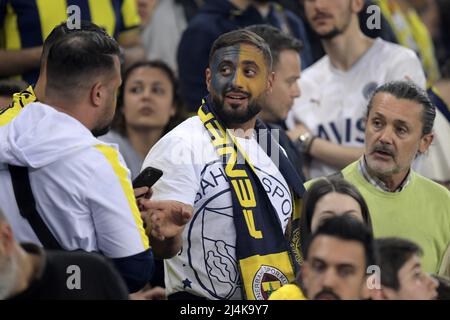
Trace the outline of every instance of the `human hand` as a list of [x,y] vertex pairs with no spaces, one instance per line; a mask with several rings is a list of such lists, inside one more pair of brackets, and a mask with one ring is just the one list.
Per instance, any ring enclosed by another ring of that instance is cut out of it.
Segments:
[[177,201],[167,200],[156,201],[143,199],[141,203],[146,212],[143,218],[147,224],[147,233],[148,233],[155,238],[161,241],[165,240],[167,238],[172,238],[179,235],[183,232],[185,226],[190,220],[192,216],[193,210],[192,206]]
[[292,141],[296,141],[300,136],[301,135],[311,131],[302,123],[298,123],[294,128],[286,132],[288,136]]
[[136,292],[129,295],[129,299],[132,300],[167,300],[165,289],[161,287],[152,287],[151,285],[147,285],[142,289],[141,290]]

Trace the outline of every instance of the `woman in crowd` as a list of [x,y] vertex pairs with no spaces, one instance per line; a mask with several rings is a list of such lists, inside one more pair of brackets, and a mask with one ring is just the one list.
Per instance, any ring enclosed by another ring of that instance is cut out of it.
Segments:
[[143,61],[130,66],[124,75],[118,98],[118,107],[112,125],[112,130],[100,139],[106,142],[119,144],[119,149],[130,171],[133,179],[139,174],[144,159],[153,145],[165,134],[185,119],[184,107],[178,91],[178,81],[173,71],[163,61]]
[[[304,199],[300,221],[300,239],[302,256],[304,257],[308,241],[310,237],[324,220],[334,216],[349,215],[363,222],[372,230],[372,226],[368,208],[366,203],[363,197],[357,189],[352,184],[341,178],[321,178],[312,184],[308,190]],[[302,300],[306,299],[301,288],[301,274],[299,274],[295,282],[284,286],[275,292],[270,296],[270,300]]]
[[304,257],[306,244],[310,236],[325,219],[334,216],[346,214],[350,215],[363,222],[372,230],[372,226],[368,207],[363,197],[357,189],[350,183],[343,179],[337,178],[321,178],[312,184],[308,190],[303,204],[302,215],[300,221],[300,237],[302,254]]

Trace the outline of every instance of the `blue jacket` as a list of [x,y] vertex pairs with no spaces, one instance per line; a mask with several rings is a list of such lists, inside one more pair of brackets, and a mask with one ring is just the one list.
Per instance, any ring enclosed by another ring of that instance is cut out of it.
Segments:
[[209,52],[213,42],[222,34],[240,28],[256,24],[269,24],[278,28],[282,29],[283,25],[287,27],[293,36],[303,41],[304,47],[301,55],[302,63],[302,68],[309,66],[312,62],[311,50],[303,22],[298,16],[276,4],[273,4],[268,16],[265,20],[254,7],[250,6],[243,12],[227,0],[207,0],[196,16],[191,21],[188,27],[183,34],[179,46],[177,56],[181,88],[181,94],[186,101],[190,111],[196,111],[200,105],[202,97],[206,96],[205,71],[208,65]]

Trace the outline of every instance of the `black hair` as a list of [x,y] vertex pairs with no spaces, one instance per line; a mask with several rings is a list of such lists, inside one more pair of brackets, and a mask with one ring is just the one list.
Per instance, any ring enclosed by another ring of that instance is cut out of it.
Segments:
[[28,84],[25,82],[20,80],[8,79],[1,79],[0,82],[0,96],[7,96],[12,97],[14,93],[20,92],[21,91],[27,88]]
[[82,31],[96,32],[97,33],[104,36],[108,36],[106,30],[89,21],[85,20],[81,20],[79,29],[68,28],[67,21],[62,22],[53,29],[44,41],[43,46],[41,60],[41,64],[47,60],[48,53],[52,45],[56,42],[61,39],[66,35],[73,32]]
[[393,96],[398,99],[404,99],[412,101],[417,103],[423,106],[422,121],[423,124],[422,133],[424,135],[431,133],[436,115],[436,109],[425,90],[422,89],[415,84],[411,81],[393,81],[384,84],[378,87],[374,92],[368,104],[366,117],[368,118],[370,111],[372,107],[375,96],[380,93],[387,93]]
[[270,49],[267,43],[259,36],[253,32],[245,29],[239,29],[220,35],[214,42],[210,51],[209,60],[209,64],[211,65],[216,51],[222,48],[230,47],[239,44],[247,44],[251,45],[255,47],[261,51],[263,55],[269,71],[272,69],[272,57]]
[[291,50],[295,51],[300,54],[302,50],[303,46],[302,41],[295,38],[291,36],[272,26],[265,24],[261,24],[257,25],[253,25],[245,28],[245,29],[253,32],[265,40],[269,47],[272,55],[273,63],[274,68],[279,62],[280,53],[284,50]]
[[348,241],[355,241],[361,243],[364,248],[365,256],[366,268],[372,265],[377,265],[377,255],[375,249],[373,234],[368,227],[355,218],[347,215],[335,216],[325,220],[312,235],[311,238],[306,247],[305,256],[305,260],[307,260],[310,247],[316,238],[320,236],[329,236]]
[[[303,201],[302,210],[300,221],[300,242],[303,255],[305,255],[306,243],[312,232],[311,227],[313,217],[316,205],[321,198],[330,193],[334,192],[350,196],[359,204],[364,222],[370,231],[372,232],[372,225],[369,210],[366,201],[356,187],[349,182],[341,178],[330,177],[332,178],[320,178],[311,185],[307,192]],[[335,204],[337,208],[340,204]]]
[[124,104],[125,86],[131,75],[134,71],[140,68],[154,68],[163,72],[169,80],[172,86],[173,93],[172,102],[176,110],[175,115],[170,118],[168,123],[164,129],[163,134],[167,133],[180,123],[186,119],[185,104],[181,96],[179,85],[179,81],[174,72],[165,62],[158,60],[153,60],[149,61],[141,61],[133,64],[124,72],[122,79],[122,84],[120,88],[117,103],[117,108],[114,119],[112,123],[112,128],[120,134],[125,137],[127,136],[125,118],[122,111]]
[[439,284],[437,289],[438,295],[437,300],[450,300],[450,279],[443,276],[433,274],[432,277],[437,280]]
[[398,272],[411,257],[416,254],[420,256],[422,255],[422,250],[418,245],[411,241],[404,239],[393,237],[383,238],[375,240],[379,258],[379,263],[381,274],[381,284],[389,288],[396,290],[400,290],[400,282],[398,276]]
[[67,35],[52,45],[49,51],[47,62],[47,82],[46,93],[52,91],[66,95],[68,99],[76,100],[80,89],[87,88],[99,75],[112,77],[115,69],[114,56],[119,57],[120,53],[119,47],[116,41],[111,37],[96,33],[85,31],[78,31]]

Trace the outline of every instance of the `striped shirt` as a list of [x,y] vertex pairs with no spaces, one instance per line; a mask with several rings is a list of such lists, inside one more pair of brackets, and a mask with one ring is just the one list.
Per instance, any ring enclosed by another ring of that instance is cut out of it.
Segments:
[[405,188],[409,183],[411,179],[411,171],[410,169],[407,175],[400,185],[393,191],[391,191],[385,183],[379,179],[375,177],[370,175],[367,168],[367,164],[364,156],[359,160],[358,165],[358,169],[361,175],[372,185],[378,189],[385,192],[400,192],[405,189]]
[[[16,50],[41,46],[46,38],[55,26],[68,19],[67,8],[72,5],[77,5],[80,9],[81,19],[91,21],[101,27],[105,28],[109,35],[113,36],[117,39],[121,33],[136,27],[140,26],[140,21],[135,0],[1,0],[0,5],[0,48],[8,50]],[[31,84],[37,80],[38,68],[22,75],[22,78]]]

